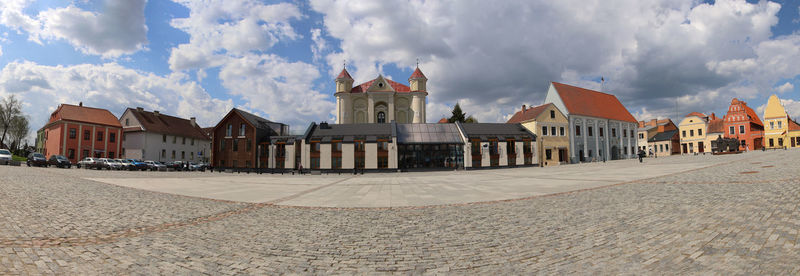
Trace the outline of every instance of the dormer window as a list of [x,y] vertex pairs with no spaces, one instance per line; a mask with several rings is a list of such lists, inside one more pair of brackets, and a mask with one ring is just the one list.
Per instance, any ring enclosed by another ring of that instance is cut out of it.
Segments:
[[383,88],[384,84],[382,82],[378,84],[378,86],[379,88]]

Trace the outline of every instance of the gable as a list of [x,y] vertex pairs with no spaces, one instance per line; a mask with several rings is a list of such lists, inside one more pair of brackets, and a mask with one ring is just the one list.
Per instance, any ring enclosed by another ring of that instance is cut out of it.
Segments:
[[390,83],[381,75],[379,75],[371,84],[367,89],[367,92],[395,92]]
[[610,94],[555,82],[551,82],[551,85],[559,95],[565,107],[567,114],[570,114],[621,121],[635,123],[637,123],[637,121],[615,96]]

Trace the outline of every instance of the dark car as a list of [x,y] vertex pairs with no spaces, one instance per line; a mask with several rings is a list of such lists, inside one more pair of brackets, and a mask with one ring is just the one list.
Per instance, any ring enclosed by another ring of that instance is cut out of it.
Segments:
[[27,158],[27,162],[26,162],[28,167],[32,166],[43,167],[47,166],[47,160],[43,154],[39,153],[30,153]]
[[48,166],[55,166],[59,168],[71,168],[71,163],[65,156],[61,155],[51,155],[47,163]]
[[184,163],[181,161],[175,161],[173,162],[168,162],[166,165],[168,169],[172,169],[176,171],[181,171],[185,169],[184,167]]
[[133,159],[127,159],[128,162],[132,164],[131,168],[129,169],[133,170],[137,170],[144,171],[148,169],[148,165],[141,160]]

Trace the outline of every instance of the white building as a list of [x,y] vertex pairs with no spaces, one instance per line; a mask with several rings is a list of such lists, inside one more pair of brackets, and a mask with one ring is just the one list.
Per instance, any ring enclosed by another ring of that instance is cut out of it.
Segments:
[[211,140],[196,123],[194,117],[187,119],[161,114],[157,111],[149,112],[137,106],[136,110],[128,107],[119,120],[123,127],[122,155],[124,158],[159,161],[165,162],[176,161],[208,162],[210,158],[210,148]]
[[399,123],[426,123],[425,109],[427,93],[426,88],[427,79],[418,67],[412,74],[409,80],[410,87],[385,78],[381,75],[374,79],[354,87],[352,78],[345,68],[336,79],[336,91],[335,95],[337,103],[337,124],[366,123],[388,123],[392,121]]
[[571,131],[569,132],[570,144],[570,159],[572,163],[634,158],[636,154],[637,144],[637,139],[636,135],[638,124],[636,120],[614,95],[559,83],[552,81],[546,96],[545,103],[552,103],[567,115]]

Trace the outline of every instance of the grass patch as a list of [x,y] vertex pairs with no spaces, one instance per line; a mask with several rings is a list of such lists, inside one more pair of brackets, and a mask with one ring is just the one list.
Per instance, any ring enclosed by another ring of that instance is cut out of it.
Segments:
[[27,161],[27,158],[25,157],[14,155],[12,155],[12,160],[15,161],[19,161],[23,162]]

